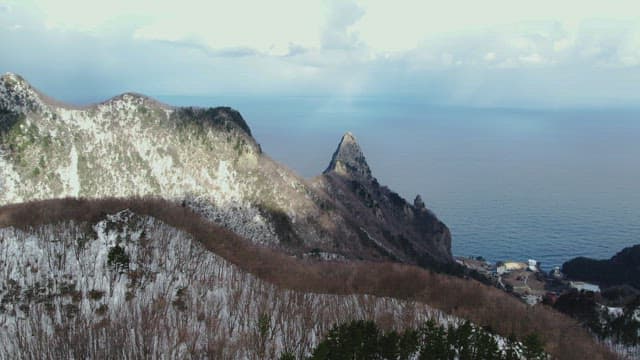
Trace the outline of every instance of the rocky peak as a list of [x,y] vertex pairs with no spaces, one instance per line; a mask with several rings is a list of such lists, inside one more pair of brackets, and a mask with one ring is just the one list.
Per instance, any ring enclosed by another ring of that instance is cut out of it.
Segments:
[[8,72],[0,76],[0,80],[2,83],[9,82],[22,83],[26,83],[26,81],[20,76],[14,73]]
[[42,108],[44,105],[37,91],[25,80],[19,75],[12,73],[6,73],[0,77],[0,109],[23,112],[28,111],[36,111]]
[[417,195],[415,199],[414,200],[414,207],[419,210],[426,209],[425,204],[420,195]]
[[342,176],[349,177],[355,180],[365,180],[370,181],[372,180],[371,171],[367,163],[364,155],[356,139],[351,132],[346,132],[343,136],[335,152],[334,153],[330,163],[324,173],[336,173]]

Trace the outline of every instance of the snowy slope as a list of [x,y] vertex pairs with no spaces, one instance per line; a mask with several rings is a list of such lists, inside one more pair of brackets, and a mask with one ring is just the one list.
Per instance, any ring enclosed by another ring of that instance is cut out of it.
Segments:
[[[256,358],[261,339],[256,329],[260,318],[265,315],[270,326],[263,351],[269,359],[286,350],[301,356],[311,349],[333,324],[353,319],[372,319],[389,328],[415,327],[431,317],[441,323],[457,323],[456,319],[445,315],[423,304],[365,295],[335,296],[283,290],[260,280],[205,249],[188,235],[150,217],[139,216],[129,211],[122,211],[95,223],[64,223],[42,226],[26,231],[9,228],[0,228],[0,358],[8,358],[33,350],[56,359],[64,349],[45,346],[47,342],[80,335],[84,341],[102,345],[87,349],[88,358],[104,358],[118,354],[131,358],[139,356],[141,351],[149,351],[148,356],[162,358],[196,358],[214,352],[221,358]],[[116,245],[123,248],[129,259],[128,268],[109,262],[109,254]]]

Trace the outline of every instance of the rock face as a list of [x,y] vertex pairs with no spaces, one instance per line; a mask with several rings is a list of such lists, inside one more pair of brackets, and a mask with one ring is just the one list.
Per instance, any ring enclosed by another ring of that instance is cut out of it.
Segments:
[[355,138],[351,132],[347,132],[342,138],[337,148],[332,157],[330,164],[324,172],[325,174],[334,172],[343,176],[362,181],[371,181],[372,179],[371,171],[368,165],[361,149]]
[[328,167],[322,175],[314,180],[314,186],[330,196],[358,226],[364,239],[368,239],[379,247],[381,251],[390,257],[404,262],[415,263],[429,267],[437,266],[451,262],[451,238],[449,230],[435,215],[424,207],[424,203],[419,196],[412,206],[396,193],[378,183],[377,179],[373,177],[364,155],[353,134],[347,132],[342,138],[334,154]]
[[139,94],[126,93],[99,104],[82,107],[64,105],[42,94],[17,75],[9,74],[0,77],[0,205],[43,199],[70,197],[100,198],[106,197],[153,196],[178,201],[195,209],[211,220],[255,242],[270,245],[299,256],[318,253],[327,258],[390,259],[427,265],[451,263],[449,231],[432,213],[409,204],[389,189],[378,185],[353,134],[345,134],[325,173],[310,183],[263,154],[249,127],[238,111],[225,107],[209,108],[171,107]]
[[417,195],[415,199],[414,200],[414,207],[421,210],[426,208],[425,205],[425,204],[420,195]]

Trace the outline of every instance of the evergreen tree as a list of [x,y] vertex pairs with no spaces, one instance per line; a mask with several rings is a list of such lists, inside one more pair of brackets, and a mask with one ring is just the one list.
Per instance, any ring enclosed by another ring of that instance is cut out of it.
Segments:
[[504,351],[504,356],[502,357],[506,360],[520,360],[520,357],[517,350],[517,342],[514,335],[510,335],[507,339]]
[[[417,358],[421,360],[451,360],[455,359],[464,360],[519,360],[523,357],[527,359],[536,360],[547,359],[542,342],[537,334],[532,334],[526,337],[521,345],[513,335],[506,339],[504,348],[500,349],[498,342],[490,331],[473,325],[468,321],[457,327],[451,326],[447,328],[431,320],[422,325],[419,329],[408,329],[401,333],[394,331],[386,333],[380,331],[374,322],[361,320],[334,326],[316,348],[309,359],[314,360],[324,359],[339,360],[362,360],[375,359],[404,360]],[[280,360],[291,360],[290,355],[282,354]]]
[[375,323],[371,321],[367,321],[359,320],[337,326],[331,329],[325,340],[321,342],[312,354],[311,359],[316,360],[324,359],[341,360],[357,360],[380,359],[380,332]]
[[458,350],[458,358],[461,360],[470,360],[474,359],[475,348],[473,342],[473,327],[469,321],[465,321],[464,323],[455,330],[456,334],[455,338],[457,342],[455,346]]
[[523,354],[527,360],[531,360],[546,359],[546,356],[544,352],[544,347],[542,341],[537,334],[530,334],[524,338],[523,343],[524,348],[523,350]]
[[290,352],[285,352],[281,354],[278,360],[296,360],[294,354]]
[[499,348],[498,343],[494,337],[490,333],[483,330],[484,331],[477,331],[474,336],[475,340],[476,353],[475,356],[476,359],[501,359],[501,352]]
[[418,340],[419,336],[417,331],[413,329],[408,329],[401,334],[398,345],[399,353],[399,360],[407,360],[413,357],[414,354],[418,352],[419,341]]
[[398,359],[400,355],[399,347],[400,335],[396,331],[392,331],[388,333],[381,336],[378,344],[380,349],[379,354],[383,359]]
[[447,337],[447,333],[443,326],[436,324],[434,320],[430,320],[420,329],[421,349],[419,359],[422,360],[434,360],[449,359],[449,345]]

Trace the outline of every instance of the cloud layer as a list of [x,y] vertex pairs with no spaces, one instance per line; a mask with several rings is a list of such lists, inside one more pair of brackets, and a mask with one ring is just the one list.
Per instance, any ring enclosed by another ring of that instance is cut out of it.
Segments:
[[481,2],[377,1],[276,0],[268,2],[242,0],[231,2],[184,0],[177,2],[151,0],[98,2],[74,0],[0,0],[0,38],[4,51],[0,59],[0,71],[20,72],[44,89],[72,101],[91,101],[84,95],[90,92],[100,96],[130,89],[157,94],[332,94],[337,96],[386,95],[409,96],[434,103],[476,106],[630,106],[640,99],[640,18],[633,16],[634,3],[630,2],[567,1],[560,3],[544,0],[528,3],[498,0]]

